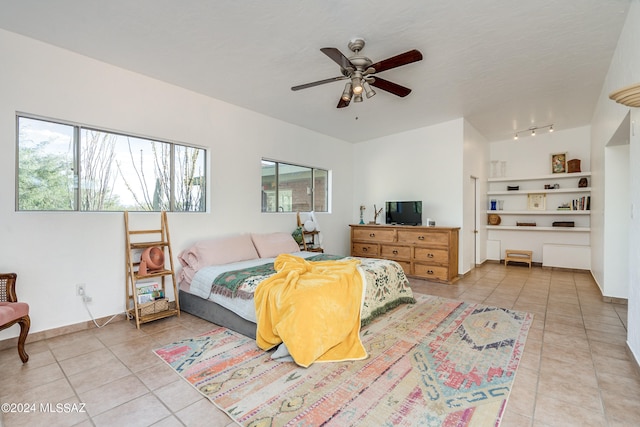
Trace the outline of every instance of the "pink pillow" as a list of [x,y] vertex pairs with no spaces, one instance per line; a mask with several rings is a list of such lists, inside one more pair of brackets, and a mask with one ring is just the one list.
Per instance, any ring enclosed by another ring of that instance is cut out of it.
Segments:
[[184,251],[179,254],[178,258],[181,264],[185,267],[190,267],[194,270],[211,265],[218,265],[259,258],[259,256],[249,234],[242,234],[210,240],[198,242],[189,249]]
[[282,232],[274,232],[276,233],[260,234],[252,234],[251,237],[256,248],[260,258],[273,258],[278,256],[279,254],[297,252],[301,250],[298,244],[290,233]]

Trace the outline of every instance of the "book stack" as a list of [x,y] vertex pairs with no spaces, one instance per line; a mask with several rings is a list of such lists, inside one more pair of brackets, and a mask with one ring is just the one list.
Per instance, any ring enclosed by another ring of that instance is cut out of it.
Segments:
[[138,304],[142,304],[154,301],[158,299],[164,298],[164,292],[161,287],[159,283],[150,283],[140,283],[136,285],[136,292]]
[[590,210],[590,196],[584,196],[579,198],[572,201],[572,207],[571,205],[572,210]]

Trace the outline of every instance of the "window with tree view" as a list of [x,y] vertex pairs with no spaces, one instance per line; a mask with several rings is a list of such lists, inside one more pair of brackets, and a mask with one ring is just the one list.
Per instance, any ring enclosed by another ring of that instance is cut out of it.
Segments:
[[261,200],[262,212],[304,212],[309,211],[328,212],[328,196],[329,174],[326,170],[262,159],[262,165]]
[[69,124],[23,116],[17,116],[18,138],[18,154],[17,209],[23,211],[160,211],[201,212],[206,210],[206,150],[199,148],[126,135],[73,124]]

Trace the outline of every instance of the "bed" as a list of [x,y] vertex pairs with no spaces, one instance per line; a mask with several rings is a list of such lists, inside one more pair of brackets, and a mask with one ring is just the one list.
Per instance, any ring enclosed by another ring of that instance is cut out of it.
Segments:
[[[297,243],[289,233],[268,233],[264,234],[242,234],[198,242],[178,255],[181,268],[178,273],[180,310],[256,339],[256,317],[253,294],[259,283],[275,273],[273,263],[279,254],[287,253],[311,261],[335,260],[352,258],[314,252],[300,251]],[[415,302],[407,279],[401,266],[394,261],[370,258],[358,258],[360,262],[359,271],[365,287],[361,310],[361,324],[365,325],[376,317],[401,304]]]

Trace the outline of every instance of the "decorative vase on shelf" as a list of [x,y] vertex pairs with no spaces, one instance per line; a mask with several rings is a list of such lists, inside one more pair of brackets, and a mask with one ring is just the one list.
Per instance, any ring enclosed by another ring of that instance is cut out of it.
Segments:
[[492,160],[490,164],[491,164],[490,173],[490,177],[493,178],[497,177],[498,175],[499,161],[495,160]]

